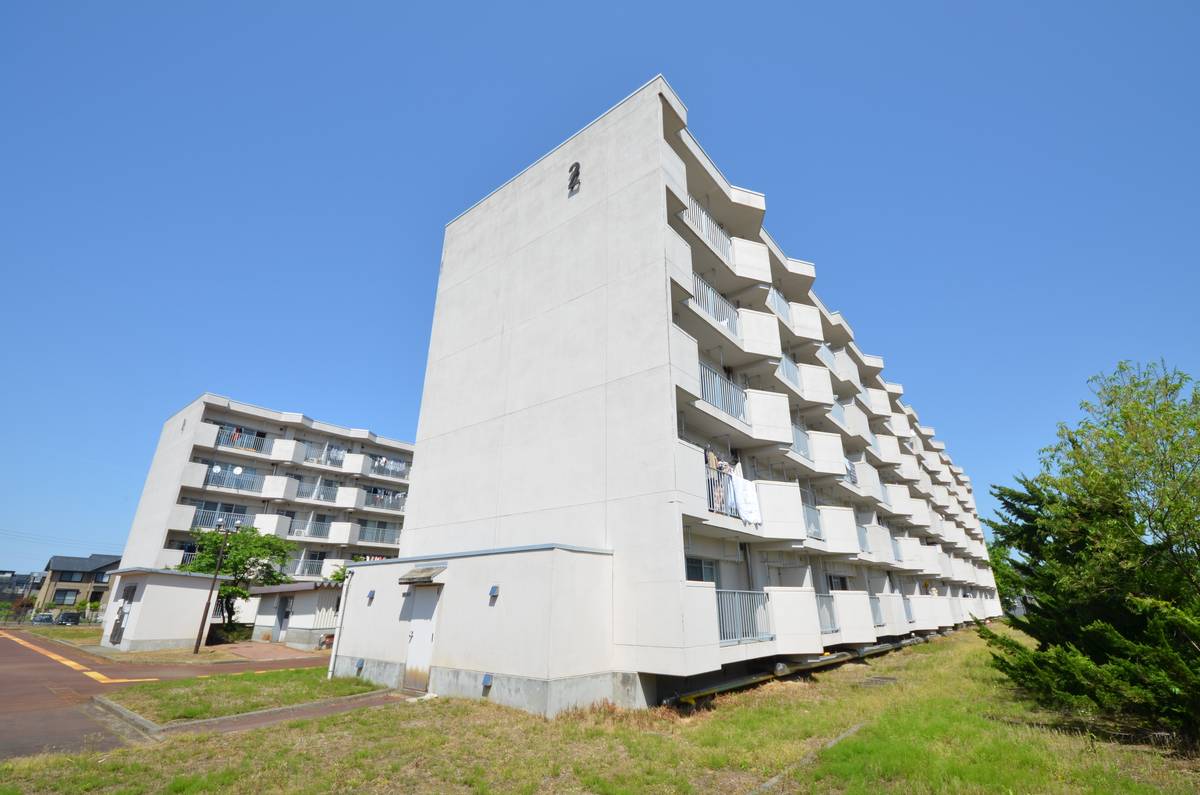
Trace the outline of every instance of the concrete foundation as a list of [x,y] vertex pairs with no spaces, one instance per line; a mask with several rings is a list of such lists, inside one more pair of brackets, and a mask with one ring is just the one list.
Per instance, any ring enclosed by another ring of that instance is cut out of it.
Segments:
[[357,659],[345,656],[339,656],[334,660],[333,673],[336,677],[361,677],[377,684],[391,688],[398,688],[402,686],[405,666],[403,662],[398,662],[363,658],[363,667],[360,672],[357,666]]
[[628,708],[643,708],[655,704],[655,677],[631,672],[612,672],[555,679],[543,679],[495,674],[490,687],[483,685],[484,672],[445,668],[433,666],[430,673],[430,691],[440,696],[480,698],[550,717],[570,709],[605,702]]

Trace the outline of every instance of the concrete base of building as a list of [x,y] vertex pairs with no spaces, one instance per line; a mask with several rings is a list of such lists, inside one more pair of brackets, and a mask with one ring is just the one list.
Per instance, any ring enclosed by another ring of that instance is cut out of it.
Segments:
[[[588,675],[550,679],[494,674],[490,686],[484,686],[485,672],[434,666],[430,669],[428,691],[439,696],[484,699],[551,718],[569,709],[586,707],[607,702],[624,708],[644,708],[656,704],[656,676],[631,672],[606,672]],[[361,673],[356,659],[340,656],[334,661],[334,676],[360,676],[381,685],[394,688],[404,688],[404,663],[363,658]]]
[[187,638],[159,639],[123,639],[120,644],[114,645],[106,642],[101,645],[121,651],[152,651],[181,648],[192,648],[195,643],[195,637]]

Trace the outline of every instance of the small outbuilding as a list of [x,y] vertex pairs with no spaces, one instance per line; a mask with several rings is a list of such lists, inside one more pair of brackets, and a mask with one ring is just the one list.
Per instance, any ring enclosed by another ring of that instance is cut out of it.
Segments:
[[[206,623],[211,623],[213,606],[206,612],[204,607],[213,578],[211,574],[157,568],[131,567],[117,570],[111,573],[119,577],[105,615],[101,645],[123,651],[131,651],[186,648],[194,644],[204,612]],[[233,578],[221,575],[217,579],[224,582]]]
[[323,580],[254,587],[250,589],[251,597],[260,597],[252,637],[254,641],[283,643],[291,648],[304,649],[328,648],[334,638],[342,588],[341,583]]

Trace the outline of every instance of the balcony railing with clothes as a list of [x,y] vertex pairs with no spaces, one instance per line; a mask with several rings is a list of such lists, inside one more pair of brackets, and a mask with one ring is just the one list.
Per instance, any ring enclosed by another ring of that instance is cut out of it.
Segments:
[[347,451],[347,449],[332,445],[306,444],[305,462],[338,467],[342,467]]
[[365,492],[365,505],[373,507],[396,510],[403,510],[405,507],[406,495],[402,493],[378,492]]
[[716,590],[720,636],[721,644],[729,644],[769,640],[773,638],[768,607],[768,596],[765,592],[757,591],[722,590]]
[[697,274],[693,273],[693,292],[696,303],[711,317],[735,336],[740,336],[739,316],[735,306],[712,286]]
[[739,517],[731,474],[711,467],[706,467],[708,506],[711,511],[730,516]]
[[358,537],[360,542],[369,543],[398,544],[398,539],[399,531],[395,529],[370,527],[360,527]]
[[410,467],[407,461],[395,460],[386,459],[373,459],[370,469],[371,474],[389,477],[400,478],[407,478],[409,475]]
[[797,454],[810,461],[812,460],[809,436],[806,428],[792,423],[792,444],[791,449]]
[[235,473],[232,467],[223,467],[218,468],[214,466],[209,468],[206,473],[204,484],[206,486],[222,487],[246,491],[261,492],[264,482],[264,475],[249,472]]
[[731,253],[731,243],[730,236],[702,204],[694,196],[688,195],[688,206],[679,214],[711,247],[728,261]]
[[772,286],[768,289],[767,302],[768,306],[782,319],[790,326],[792,321],[791,318],[791,305],[778,289]]
[[747,421],[746,396],[744,389],[729,379],[715,367],[702,361],[699,364],[701,388],[701,396],[704,401],[740,420]]
[[239,522],[244,525],[249,525],[252,516],[245,513],[236,513],[232,511],[222,511],[201,509],[196,511],[193,523],[193,527],[204,528],[216,528],[218,520],[222,520],[223,524],[226,528],[233,528]]
[[871,594],[869,600],[874,626],[878,628],[884,626],[886,623],[880,599],[877,595]]
[[293,525],[289,530],[289,535],[298,537],[321,538],[329,538],[331,527],[331,522],[325,521],[310,520],[305,524],[301,526]]
[[822,634],[832,634],[840,631],[837,615],[836,606],[833,595],[827,594],[817,594],[816,597],[820,626]]
[[871,551],[869,540],[869,533],[867,528],[860,524],[856,525],[857,534],[860,550],[862,553],[869,554]]
[[907,595],[902,596],[902,600],[905,616],[908,623],[913,623],[915,622],[911,600]]
[[220,426],[217,437],[216,443],[220,446],[266,453],[271,451],[271,438],[264,436],[259,436],[256,432],[244,430],[233,426]]

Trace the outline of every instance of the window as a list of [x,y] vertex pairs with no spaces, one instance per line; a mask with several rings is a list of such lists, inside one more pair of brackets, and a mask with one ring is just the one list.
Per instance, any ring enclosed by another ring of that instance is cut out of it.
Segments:
[[826,574],[829,591],[845,591],[850,590],[848,576],[840,575]]
[[688,557],[686,561],[686,579],[690,581],[707,582],[713,583],[719,587],[719,562],[711,559]]
[[64,582],[83,582],[83,572],[73,571],[69,572],[61,572],[59,576],[59,581]]
[[94,577],[94,581],[97,583],[107,583],[110,578],[109,572],[97,572]]
[[59,589],[55,591],[53,599],[54,604],[59,605],[74,605],[78,596],[79,591],[71,589]]

